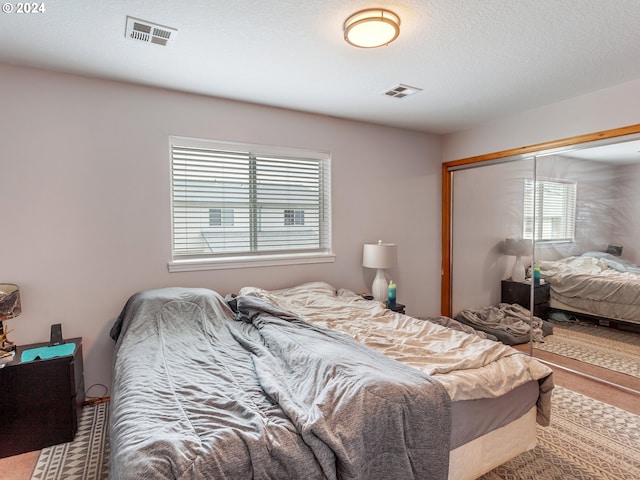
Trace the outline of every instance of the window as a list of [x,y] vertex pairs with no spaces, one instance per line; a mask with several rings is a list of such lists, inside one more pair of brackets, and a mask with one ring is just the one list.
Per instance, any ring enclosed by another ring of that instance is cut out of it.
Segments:
[[[525,180],[524,193],[524,228],[523,237],[527,239],[534,239],[541,242],[573,242],[575,238],[576,198],[577,186],[575,182],[542,179],[536,181],[535,198],[533,180]],[[534,202],[535,204],[535,236],[534,233]]]
[[304,210],[300,209],[292,210],[294,209],[286,209],[284,212],[284,221],[285,225],[304,225]]
[[212,226],[223,226],[221,225],[233,226],[234,222],[234,213],[233,209],[225,208],[209,208],[209,225]]
[[172,212],[172,260],[169,271],[206,268],[215,263],[233,267],[234,260],[242,267],[248,262],[303,263],[310,261],[333,261],[330,246],[330,159],[327,153],[245,144],[237,144],[170,136]]

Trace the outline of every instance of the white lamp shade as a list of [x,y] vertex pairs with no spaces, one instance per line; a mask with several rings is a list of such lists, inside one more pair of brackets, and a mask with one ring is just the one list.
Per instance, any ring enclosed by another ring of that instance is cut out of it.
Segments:
[[507,255],[516,256],[520,255],[529,256],[532,254],[532,241],[527,239],[517,238],[506,238],[504,246],[504,254]]
[[397,244],[384,243],[380,240],[375,244],[365,244],[363,252],[363,266],[369,268],[385,269],[395,267],[397,263]]

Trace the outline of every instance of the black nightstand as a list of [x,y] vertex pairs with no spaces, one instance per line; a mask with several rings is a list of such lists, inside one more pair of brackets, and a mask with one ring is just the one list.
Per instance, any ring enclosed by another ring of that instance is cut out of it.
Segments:
[[404,304],[396,303],[394,307],[390,307],[387,305],[385,305],[387,309],[398,313],[405,314],[405,306]]
[[[386,302],[385,303],[385,308],[398,313],[405,314],[405,305],[396,302],[396,306],[389,308]],[[372,300],[375,298],[371,295],[365,294],[360,294],[360,296],[366,300]]]
[[[501,286],[501,303],[518,304],[530,310],[530,295],[531,283],[523,282],[517,282],[510,280],[503,280]],[[550,284],[542,284],[534,287],[534,306],[533,311],[535,316],[545,320],[548,318],[549,312],[550,288]]]
[[81,338],[72,338],[64,342],[76,344],[72,355],[25,362],[20,362],[23,351],[48,345],[44,343],[18,346],[14,359],[0,369],[0,407],[2,426],[0,437],[0,458],[41,449],[48,446],[72,441],[76,433],[80,411],[84,402],[84,388]]

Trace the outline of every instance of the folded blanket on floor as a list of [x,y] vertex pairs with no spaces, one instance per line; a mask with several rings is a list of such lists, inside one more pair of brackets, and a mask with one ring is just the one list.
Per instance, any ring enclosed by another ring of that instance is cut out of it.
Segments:
[[[510,345],[527,342],[530,336],[530,311],[517,304],[500,303],[496,306],[470,308],[463,310],[455,316],[455,319],[474,328],[494,335],[503,343]],[[543,320],[533,316],[531,332],[534,341],[544,341]]]

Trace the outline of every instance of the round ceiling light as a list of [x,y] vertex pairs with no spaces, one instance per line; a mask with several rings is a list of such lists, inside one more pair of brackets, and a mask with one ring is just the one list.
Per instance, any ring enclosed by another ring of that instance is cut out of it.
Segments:
[[398,37],[400,30],[400,18],[394,13],[384,8],[362,10],[351,15],[344,23],[344,38],[351,45],[362,48],[373,48],[387,45],[393,41]]

